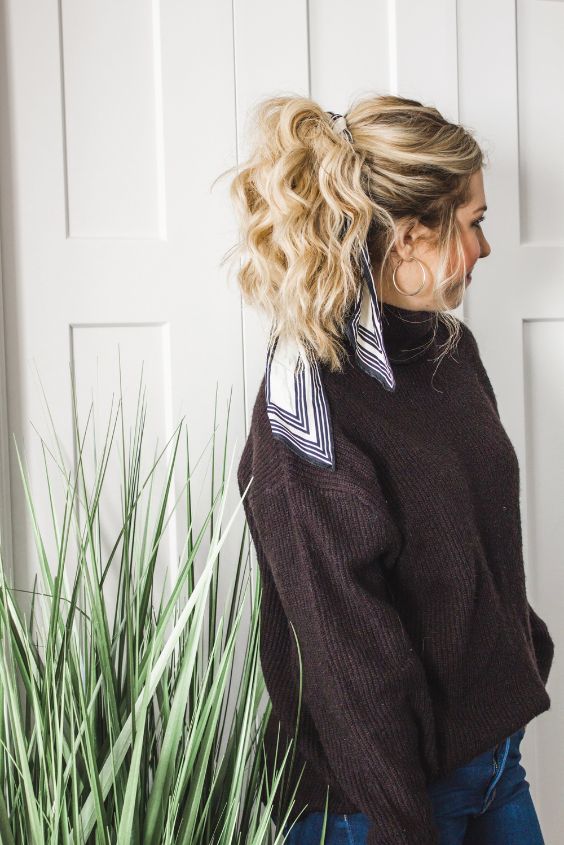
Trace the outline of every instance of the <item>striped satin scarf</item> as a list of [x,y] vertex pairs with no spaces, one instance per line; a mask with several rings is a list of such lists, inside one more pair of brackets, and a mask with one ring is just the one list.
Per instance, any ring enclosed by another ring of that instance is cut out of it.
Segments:
[[[335,470],[333,434],[327,397],[323,386],[319,364],[315,361],[310,365],[294,341],[271,336],[268,345],[265,379],[266,408],[274,438],[283,442],[297,454],[316,466]],[[365,372],[376,379],[388,390],[395,390],[395,379],[384,347],[380,312],[367,244],[363,243],[360,254],[363,279],[352,315],[346,326],[346,334],[354,350],[356,364]],[[343,117],[330,111],[335,131],[342,131],[352,140]]]

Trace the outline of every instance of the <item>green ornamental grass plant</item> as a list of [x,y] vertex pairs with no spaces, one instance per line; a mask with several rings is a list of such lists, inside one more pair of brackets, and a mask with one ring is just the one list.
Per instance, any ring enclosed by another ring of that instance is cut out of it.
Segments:
[[[87,484],[86,448],[92,405],[83,435],[79,433],[76,393],[73,383],[75,469],[67,470],[50,412],[49,417],[56,445],[52,450],[41,437],[55,554],[50,554],[17,445],[16,450],[37,551],[37,574],[32,591],[14,589],[2,558],[0,568],[0,838],[2,845],[215,845],[278,843],[294,796],[286,794],[287,769],[292,767],[295,738],[266,787],[267,805],[260,801],[265,775],[263,737],[270,709],[259,661],[260,576],[257,569],[249,603],[248,633],[240,671],[234,681],[234,657],[251,577],[245,524],[237,562],[227,560],[231,581],[223,614],[218,616],[219,555],[241,505],[242,498],[224,526],[224,511],[233,469],[233,458],[227,473],[225,443],[219,489],[214,491],[216,449],[215,426],[212,438],[210,509],[197,535],[193,526],[188,437],[181,498],[170,505],[183,430],[182,422],[143,478],[143,437],[147,409],[139,390],[134,430],[127,449],[121,389],[115,418],[110,414],[102,454],[94,460],[94,483]],[[120,424],[121,526],[106,553],[101,539],[110,533],[101,516],[108,467],[112,458],[118,420]],[[186,537],[166,597],[155,578],[157,558],[164,553],[163,536],[180,500],[186,520]],[[57,513],[48,461],[64,486],[64,507]],[[164,468],[165,485],[155,497],[153,487],[156,467]],[[110,574],[117,585],[112,613],[106,595]],[[272,833],[271,815],[275,799],[281,823],[276,834]],[[204,563],[196,578],[198,552]],[[157,498],[154,517],[150,505]]]

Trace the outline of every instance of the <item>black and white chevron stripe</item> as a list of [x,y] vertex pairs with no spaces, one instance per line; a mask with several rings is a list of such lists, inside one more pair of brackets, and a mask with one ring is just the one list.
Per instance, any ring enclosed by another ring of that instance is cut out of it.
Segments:
[[[265,382],[266,407],[273,435],[306,460],[317,466],[335,470],[335,458],[330,410],[322,381],[320,368],[316,361],[310,366],[294,341],[272,337],[268,347]],[[384,347],[379,307],[367,247],[363,245],[360,255],[364,280],[354,311],[347,326],[347,335],[355,351],[355,361],[362,370],[379,381],[386,390],[395,390],[395,378]]]

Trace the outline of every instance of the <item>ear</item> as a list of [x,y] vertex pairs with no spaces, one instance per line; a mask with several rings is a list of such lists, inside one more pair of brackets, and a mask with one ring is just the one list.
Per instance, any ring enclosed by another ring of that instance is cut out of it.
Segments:
[[428,236],[429,232],[429,228],[414,218],[406,218],[396,223],[396,235],[393,247],[391,251],[398,257],[407,261],[411,260],[417,247],[416,242],[419,238]]

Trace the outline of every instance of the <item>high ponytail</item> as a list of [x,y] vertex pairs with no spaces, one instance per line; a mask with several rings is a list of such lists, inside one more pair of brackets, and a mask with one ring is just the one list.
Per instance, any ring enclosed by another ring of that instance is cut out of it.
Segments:
[[[272,322],[272,335],[293,337],[308,357],[312,355],[333,370],[340,370],[345,351],[342,342],[347,319],[362,283],[359,258],[360,249],[365,240],[382,276],[394,240],[396,220],[411,215],[437,230],[437,244],[444,254],[439,266],[438,301],[448,308],[440,293],[453,278],[445,274],[448,247],[454,240],[460,257],[462,251],[453,212],[467,199],[470,177],[484,162],[479,146],[466,129],[446,121],[437,110],[412,100],[391,96],[370,97],[355,103],[345,116],[354,142],[334,131],[330,114],[308,97],[278,96],[260,102],[253,113],[251,155],[238,169],[229,189],[241,230],[241,239],[227,255],[245,255],[237,276],[245,302],[265,311]],[[458,323],[455,317],[444,313],[445,322]]]

